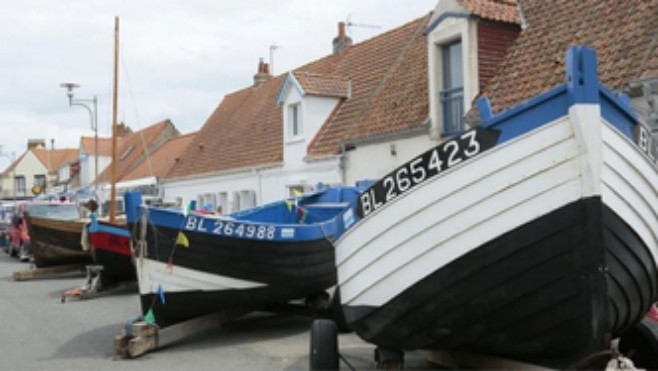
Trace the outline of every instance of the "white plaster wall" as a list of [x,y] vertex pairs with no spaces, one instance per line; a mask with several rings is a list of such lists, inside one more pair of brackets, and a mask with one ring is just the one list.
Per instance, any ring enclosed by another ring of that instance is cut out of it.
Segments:
[[[80,161],[80,186],[84,188],[90,186],[93,181],[95,177],[95,156],[89,156]],[[110,165],[111,161],[111,157],[107,156],[100,156],[98,159],[98,168],[99,166],[98,174],[100,174]]]
[[[209,193],[216,194],[218,200],[220,193],[224,192],[228,194],[228,205],[233,204],[234,193],[249,190],[254,191],[256,195],[256,204],[259,205],[280,200],[288,196],[287,192],[289,186],[303,184],[314,185],[320,182],[327,184],[341,184],[341,175],[338,157],[332,157],[322,161],[311,162],[302,170],[287,170],[280,166],[264,169],[247,170],[230,174],[216,175],[194,179],[166,181],[162,183],[165,202],[176,202],[177,198],[182,198],[183,205],[187,205],[192,200],[196,200],[197,196]],[[224,210],[228,212],[233,210]]]
[[[388,142],[363,145],[359,145],[356,149],[347,152],[345,160],[346,173],[345,178],[347,184],[354,184],[357,180],[372,179],[379,179],[400,165],[408,161],[432,147],[438,143],[430,139],[428,135],[423,134],[418,136],[404,139],[393,140]],[[392,145],[395,149],[395,154],[392,153]]]
[[[307,154],[307,150],[308,146],[338,103],[338,99],[334,98],[307,96],[302,97],[297,89],[290,89],[282,107],[283,111],[284,139],[284,167],[287,169],[301,169],[307,166],[304,159]],[[288,129],[288,105],[301,103],[301,117],[303,128],[303,136],[299,139],[289,140]]]
[[34,186],[34,175],[47,175],[47,169],[41,162],[32,152],[28,151],[22,159],[18,162],[13,175],[10,175],[12,186],[12,193],[13,191],[14,182],[13,180],[15,176],[24,176],[26,185],[25,189],[25,193],[16,192],[16,196],[32,196],[31,188]]

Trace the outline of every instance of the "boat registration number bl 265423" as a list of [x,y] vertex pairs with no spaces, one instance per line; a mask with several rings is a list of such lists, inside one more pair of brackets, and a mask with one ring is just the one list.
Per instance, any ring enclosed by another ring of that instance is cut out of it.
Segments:
[[362,218],[367,216],[388,202],[405,193],[427,180],[440,174],[448,169],[461,163],[495,146],[500,133],[498,130],[478,127],[478,128],[467,131],[444,142],[407,162],[385,176],[360,195],[356,208],[357,215]]

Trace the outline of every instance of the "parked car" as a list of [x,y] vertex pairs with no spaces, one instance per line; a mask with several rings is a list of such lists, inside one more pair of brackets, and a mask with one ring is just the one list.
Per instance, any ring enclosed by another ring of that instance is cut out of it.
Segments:
[[15,204],[12,202],[2,202],[0,205],[0,246],[5,252],[9,253],[9,244],[10,240],[9,235],[12,225],[12,218]]
[[20,202],[15,205],[11,219],[11,228],[9,234],[9,245],[8,252],[10,256],[17,257],[22,248],[30,243],[26,222],[24,216],[25,202]]

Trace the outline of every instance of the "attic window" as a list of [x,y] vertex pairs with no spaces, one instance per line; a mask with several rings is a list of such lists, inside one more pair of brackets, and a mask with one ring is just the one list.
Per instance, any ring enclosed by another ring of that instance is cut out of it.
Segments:
[[302,115],[301,104],[299,103],[289,104],[287,111],[287,131],[289,140],[293,140],[302,138],[303,134]]
[[120,161],[122,161],[127,158],[134,149],[134,146],[130,146],[120,157]]
[[443,113],[443,129],[444,135],[451,135],[463,130],[463,117],[464,113],[463,102],[463,93],[464,89],[462,47],[461,40],[441,46],[442,65],[443,67],[442,89],[440,92],[441,108]]

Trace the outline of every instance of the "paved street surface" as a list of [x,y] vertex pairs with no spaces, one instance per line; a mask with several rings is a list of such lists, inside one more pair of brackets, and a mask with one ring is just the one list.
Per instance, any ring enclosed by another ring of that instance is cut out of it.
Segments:
[[[236,322],[202,332],[169,347],[129,360],[114,360],[113,338],[120,333],[124,323],[139,315],[139,305],[135,287],[88,300],[60,303],[61,291],[81,286],[84,276],[75,274],[61,277],[18,282],[12,280],[12,272],[28,269],[29,265],[0,252],[0,370],[252,370],[308,370],[309,331],[312,320],[306,318],[255,313]],[[340,336],[340,352],[356,370],[372,369],[375,365],[373,358],[374,347],[352,334]],[[407,368],[422,369],[431,367],[418,351],[406,354]],[[341,361],[341,369],[350,370],[345,363]]]

